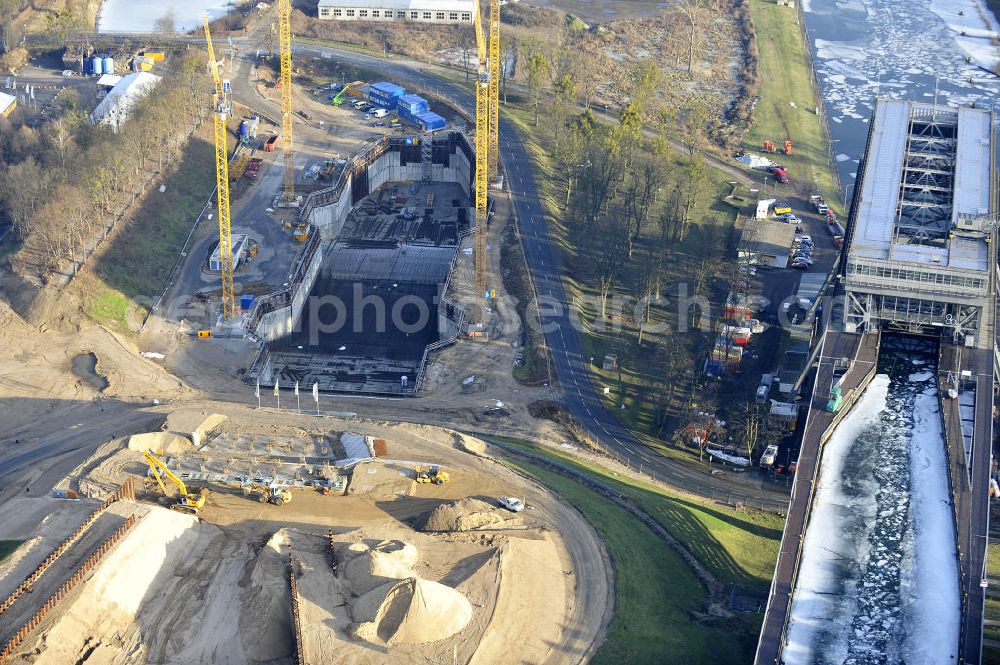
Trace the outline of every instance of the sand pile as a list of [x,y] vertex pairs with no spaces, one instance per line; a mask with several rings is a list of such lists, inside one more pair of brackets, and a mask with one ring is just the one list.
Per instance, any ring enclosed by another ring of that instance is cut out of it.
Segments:
[[486,526],[499,524],[508,520],[508,515],[500,511],[497,507],[479,499],[467,498],[452,503],[442,504],[426,515],[419,529],[426,531],[442,532],[449,531],[466,531],[480,528]]
[[354,620],[353,634],[357,639],[384,644],[417,644],[436,641],[452,636],[466,626],[472,618],[472,608],[468,600],[458,591],[442,584],[420,578],[413,570],[418,561],[417,548],[411,543],[398,540],[384,540],[371,547],[362,542],[351,544],[344,553],[348,559],[343,566],[341,575],[350,585],[356,598],[351,605],[351,614]]
[[375,462],[366,462],[355,465],[347,491],[348,496],[360,494],[376,498],[381,497],[387,498],[409,494],[414,483],[414,475],[411,469]]
[[445,585],[416,577],[381,586],[367,593],[355,602],[353,613],[357,624],[354,630],[355,637],[371,642],[382,642],[389,645],[422,643],[431,642],[447,638],[462,630],[472,618],[472,608],[468,600],[459,592]]
[[130,436],[127,447],[131,451],[143,452],[150,450],[158,454],[160,450],[164,454],[181,454],[190,451],[193,447],[189,439],[169,432],[152,432]]
[[289,533],[282,528],[271,537],[254,560],[248,563],[244,576],[239,585],[243,590],[242,597],[243,607],[251,607],[254,611],[240,613],[239,628],[243,649],[261,662],[286,657],[294,648],[291,638],[291,617],[288,610],[291,601],[288,579],[288,552]]
[[343,574],[350,583],[354,593],[360,596],[389,582],[413,576],[413,567],[418,558],[416,547],[412,544],[396,540],[383,541],[371,548],[363,543],[355,543],[349,547],[347,555],[351,557],[344,566]]

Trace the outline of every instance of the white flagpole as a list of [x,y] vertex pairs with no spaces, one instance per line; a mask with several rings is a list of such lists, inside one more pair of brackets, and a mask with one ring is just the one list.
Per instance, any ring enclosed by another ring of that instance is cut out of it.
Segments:
[[259,379],[258,377],[256,384],[256,388],[255,393],[258,400],[258,409],[262,408],[261,407],[261,401],[260,384]]
[[294,387],[294,393],[296,397],[297,405],[297,412],[301,413],[300,402],[299,383],[300,382],[296,381]]
[[318,383],[314,382],[312,389],[313,398],[316,406],[316,414],[319,415],[319,398]]
[[274,392],[274,397],[276,398],[277,402],[277,407],[280,411],[280,395],[279,388],[277,380],[275,381]]

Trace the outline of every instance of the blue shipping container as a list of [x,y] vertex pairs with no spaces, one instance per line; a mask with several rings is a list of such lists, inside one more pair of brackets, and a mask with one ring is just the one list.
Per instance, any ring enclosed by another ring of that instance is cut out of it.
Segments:
[[239,137],[242,139],[247,139],[249,136],[249,124],[245,121],[241,121],[239,128]]
[[428,102],[423,98],[414,94],[403,95],[399,100],[399,108],[403,111],[413,116],[417,116],[419,114],[429,112],[429,107]]
[[405,88],[389,82],[381,82],[370,85],[369,89],[369,99],[373,104],[390,110],[396,107],[400,98],[407,94]]
[[424,112],[426,113],[421,113],[416,116],[418,122],[423,129],[427,131],[434,131],[439,130],[445,127],[446,123],[445,119],[436,113],[430,112]]
[[254,303],[255,299],[254,295],[241,295],[240,302],[240,307],[244,310],[248,310],[252,308]]

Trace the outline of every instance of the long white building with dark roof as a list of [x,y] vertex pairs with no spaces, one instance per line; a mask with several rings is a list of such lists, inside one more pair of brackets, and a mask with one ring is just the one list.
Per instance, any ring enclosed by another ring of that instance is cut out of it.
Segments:
[[452,24],[473,23],[479,3],[475,0],[320,0],[318,6],[318,18],[326,20],[349,21],[408,21]]

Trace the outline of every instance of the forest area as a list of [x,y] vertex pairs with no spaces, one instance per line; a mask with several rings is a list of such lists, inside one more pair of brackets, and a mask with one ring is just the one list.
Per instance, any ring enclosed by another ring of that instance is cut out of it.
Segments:
[[[734,247],[738,232],[734,225],[746,202],[730,196],[729,177],[704,161],[703,154],[722,154],[741,141],[753,105],[742,95],[756,87],[755,75],[729,91],[728,101],[691,93],[711,78],[700,74],[710,68],[704,48],[713,33],[710,21],[698,23],[701,10],[709,17],[707,3],[693,2],[680,4],[668,20],[677,27],[668,67],[650,58],[615,67],[618,112],[597,102],[603,93],[596,85],[604,78],[603,61],[581,48],[570,24],[540,32],[535,27],[515,26],[504,45],[518,65],[504,92],[508,117],[518,124],[543,175],[539,185],[561,248],[566,287],[573,297],[584,347],[597,385],[604,387],[604,400],[655,447],[691,444],[678,434],[693,418],[691,414],[709,412],[731,419],[730,435],[756,442],[759,413],[727,398],[735,391],[702,375],[702,365],[714,343],[725,297],[738,275]],[[755,74],[755,48],[745,50],[745,61]],[[685,11],[692,11],[694,20],[681,21]],[[692,38],[691,25],[700,26]]]
[[77,88],[67,88],[60,94],[56,111],[51,117],[14,127],[8,120],[0,120],[0,204],[11,222],[14,243],[5,243],[12,272],[37,287],[70,279],[117,225],[128,219],[128,211],[146,189],[151,178],[170,169],[194,130],[208,114],[203,92],[208,82],[200,56],[194,53],[178,61],[158,85],[156,96],[142,100],[131,110],[131,118],[116,134],[109,126],[89,124],[86,109],[92,108],[92,99],[82,99]]

